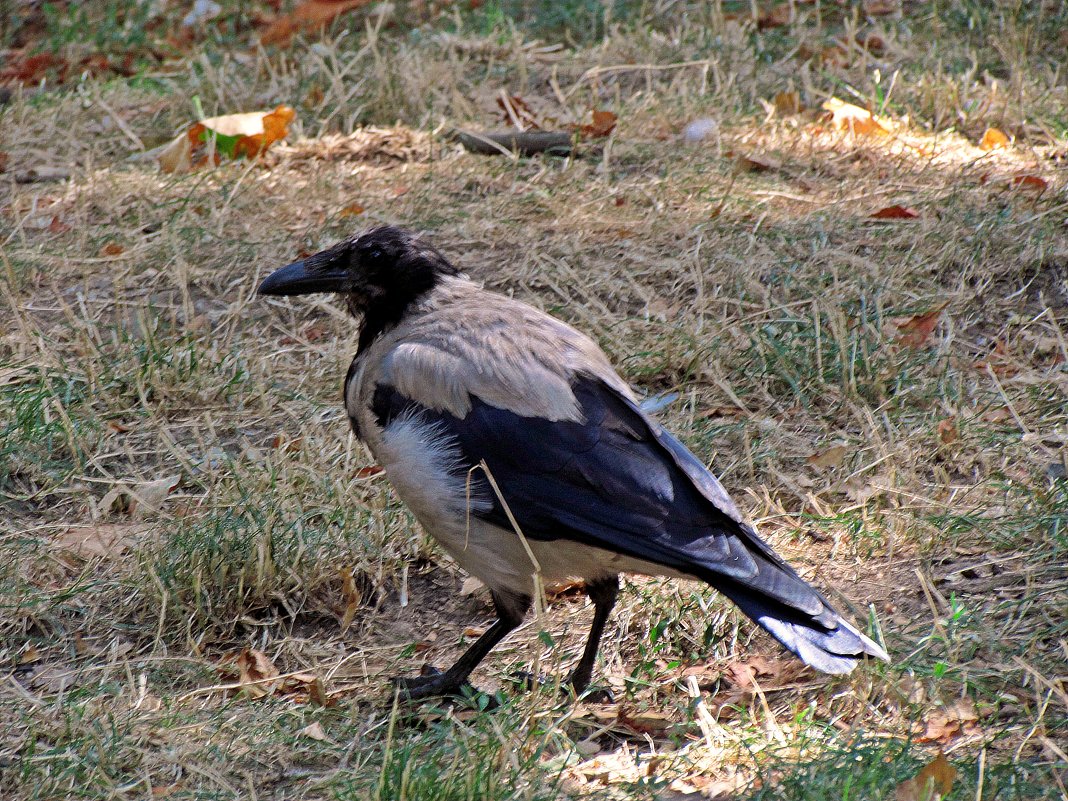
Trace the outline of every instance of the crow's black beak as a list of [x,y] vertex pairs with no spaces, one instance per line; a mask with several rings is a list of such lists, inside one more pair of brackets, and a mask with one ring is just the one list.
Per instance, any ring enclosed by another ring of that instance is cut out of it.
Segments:
[[257,294],[286,296],[316,293],[342,292],[346,290],[349,280],[348,271],[341,269],[309,269],[308,260],[301,260],[276,270],[265,278],[258,288]]

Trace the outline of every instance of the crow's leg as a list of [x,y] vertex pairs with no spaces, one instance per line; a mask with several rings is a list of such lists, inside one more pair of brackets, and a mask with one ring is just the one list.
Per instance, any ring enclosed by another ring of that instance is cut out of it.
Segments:
[[413,700],[439,696],[460,694],[467,683],[468,676],[493,648],[521,623],[531,603],[530,596],[498,591],[493,591],[492,596],[499,619],[445,672],[435,672],[425,675],[395,679],[394,683],[403,696]]
[[586,591],[595,607],[594,618],[582,656],[568,679],[576,694],[581,695],[589,686],[595,661],[607,619],[616,602],[619,589],[618,576],[614,575],[609,577],[586,583]]

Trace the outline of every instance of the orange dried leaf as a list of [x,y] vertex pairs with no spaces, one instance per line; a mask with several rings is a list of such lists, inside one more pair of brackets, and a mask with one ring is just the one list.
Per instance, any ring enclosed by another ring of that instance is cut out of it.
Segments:
[[849,131],[855,135],[888,135],[890,131],[867,110],[833,97],[822,103],[822,108],[831,113],[831,124],[840,130]]
[[116,256],[125,252],[125,248],[121,245],[113,241],[110,241],[103,246],[99,252],[99,255],[103,257],[108,256]]
[[919,213],[912,208],[899,205],[893,205],[881,209],[870,215],[871,218],[878,219],[911,219],[919,217]]
[[897,324],[899,332],[896,342],[905,347],[916,349],[923,347],[927,340],[936,328],[942,313],[949,304],[946,302],[927,312],[907,319]]
[[1012,180],[1013,185],[1021,188],[1034,189],[1041,191],[1045,190],[1048,186],[1048,182],[1044,179],[1034,175],[1026,174],[1015,176]]
[[276,684],[270,680],[279,676],[279,672],[264,652],[255,649],[245,648],[239,656],[236,663],[239,673],[239,683],[244,691],[253,698],[261,698],[273,692]]
[[1001,148],[1006,148],[1011,144],[1008,136],[998,129],[990,127],[986,129],[978,145],[981,150],[990,151]]
[[370,4],[374,0],[306,0],[300,3],[288,14],[278,17],[267,25],[260,37],[261,45],[271,45],[289,46],[295,34],[319,30],[329,24],[340,15],[354,9]]
[[916,209],[905,206],[894,205],[879,209],[872,217],[877,220],[911,220],[921,215]]
[[339,211],[337,216],[341,218],[358,216],[366,210],[364,206],[358,203],[353,203],[346,206]]
[[356,471],[356,478],[363,479],[369,478],[383,473],[383,467],[376,465],[368,466],[360,468]]
[[592,110],[592,124],[581,125],[580,132],[584,138],[601,138],[609,136],[616,126],[618,120],[617,115],[610,111],[598,110]]

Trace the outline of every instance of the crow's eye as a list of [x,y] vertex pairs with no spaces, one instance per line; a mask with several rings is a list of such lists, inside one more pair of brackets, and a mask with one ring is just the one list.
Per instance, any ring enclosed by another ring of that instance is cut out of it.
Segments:
[[373,245],[366,248],[361,255],[361,262],[364,267],[379,267],[384,266],[386,260],[386,255],[382,248],[378,246]]

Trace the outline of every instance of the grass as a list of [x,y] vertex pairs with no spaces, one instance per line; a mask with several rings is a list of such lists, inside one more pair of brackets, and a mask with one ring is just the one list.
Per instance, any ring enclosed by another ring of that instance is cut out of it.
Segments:
[[[949,799],[1065,799],[1065,603],[1068,271],[1064,184],[1063,6],[942,0],[873,16],[852,5],[799,3],[784,24],[769,24],[750,3],[491,4],[446,14],[411,3],[380,24],[356,12],[282,51],[251,48],[249,3],[231,3],[187,44],[150,56],[189,8],[157,3],[144,25],[69,26],[57,15],[2,34],[10,45],[32,35],[75,62],[93,52],[137,55],[135,76],[109,72],[19,88],[0,109],[6,170],[0,176],[0,793],[6,798],[174,798],[497,799],[614,798],[889,799],[941,750],[959,773]],[[493,615],[483,591],[461,593],[462,576],[419,529],[349,432],[338,395],[357,332],[332,300],[262,301],[250,293],[266,271],[364,226],[388,220],[421,230],[479,281],[539,306],[592,334],[641,393],[679,392],[660,416],[709,465],[779,550],[888,647],[895,661],[832,680],[799,668],[710,589],[683,581],[632,579],[612,619],[596,677],[618,704],[562,703],[552,686],[518,693],[508,675],[521,668],[561,676],[579,653],[592,612],[580,594],[564,593],[496,650],[475,678],[502,706],[394,707],[388,678],[452,660]],[[502,88],[561,124],[603,107],[620,115],[610,142],[576,160],[482,158],[463,153],[444,136],[450,126],[496,127]],[[260,161],[168,176],[138,154],[166,141],[194,116],[272,107],[285,101],[299,110],[294,134]],[[821,119],[820,104],[830,94],[889,115],[891,136],[850,136]],[[282,673],[266,694],[241,687],[240,654],[259,651]],[[902,339],[910,320],[947,303],[932,332],[916,346]],[[718,134],[696,146],[680,141],[686,122],[714,116]],[[974,146],[991,125],[1014,137],[1010,147],[986,153]],[[916,219],[877,221],[868,215],[893,203],[916,209]],[[62,181],[17,182],[14,177],[35,167],[61,168]],[[806,110],[774,111],[775,94],[793,91]],[[174,487],[150,504],[136,499],[171,477]],[[1020,174],[1043,178],[1042,192],[1012,182]]]

